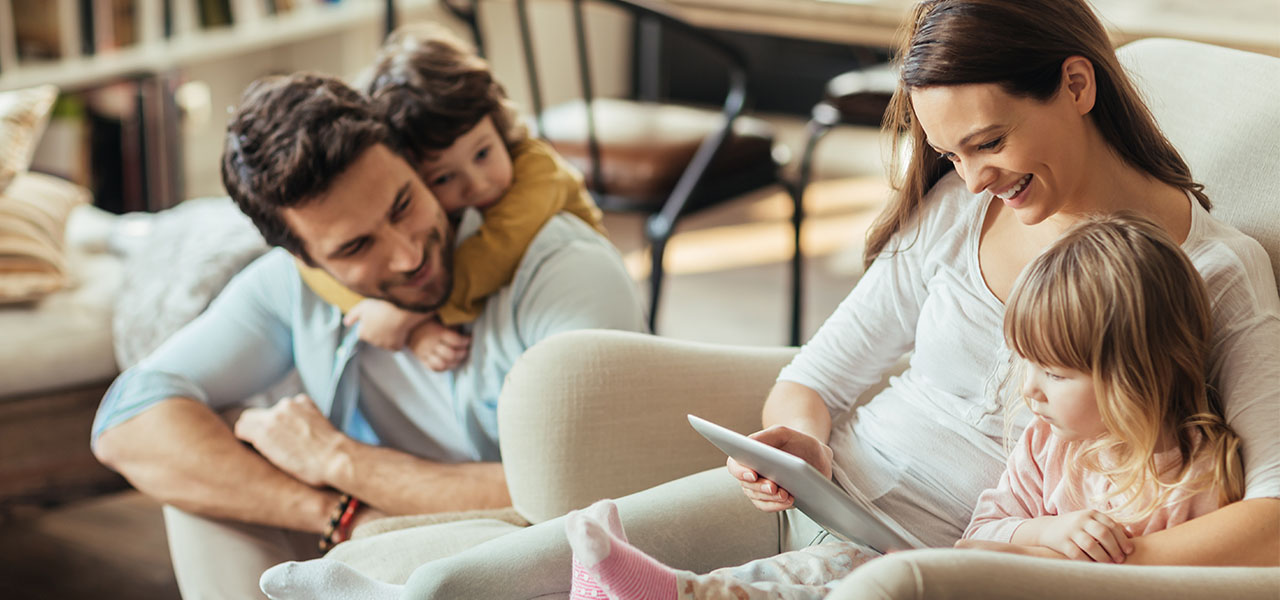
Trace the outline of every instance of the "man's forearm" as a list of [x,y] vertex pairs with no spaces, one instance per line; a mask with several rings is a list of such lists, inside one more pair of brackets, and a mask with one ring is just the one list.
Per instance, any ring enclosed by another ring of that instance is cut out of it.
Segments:
[[229,427],[204,404],[187,398],[171,398],[102,433],[95,445],[95,453],[102,462],[125,476],[136,488],[161,502],[202,515],[318,533],[322,531],[337,500],[337,493],[314,489],[283,473],[234,437]]
[[1135,550],[1126,560],[1126,564],[1226,566],[1280,566],[1280,499],[1262,498],[1233,503],[1211,513],[1162,531],[1135,538]]
[[337,447],[326,479],[331,486],[352,494],[368,504],[390,514],[419,514],[507,507],[512,505],[501,463],[467,463],[443,464],[419,458],[394,450],[366,445],[347,439]]

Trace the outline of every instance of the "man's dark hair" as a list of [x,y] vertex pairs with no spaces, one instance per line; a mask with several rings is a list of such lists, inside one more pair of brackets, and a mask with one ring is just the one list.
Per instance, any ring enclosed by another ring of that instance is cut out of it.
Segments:
[[301,240],[287,226],[280,215],[281,209],[300,206],[325,192],[340,175],[369,148],[389,141],[386,127],[363,97],[338,79],[314,73],[299,73],[288,76],[270,76],[256,80],[245,90],[239,107],[228,126],[222,159],[222,177],[225,188],[243,212],[249,216],[269,244],[283,247],[310,264],[311,260]]
[[367,83],[363,86],[375,110],[386,123],[400,153],[413,163],[415,169],[435,154],[447,148],[486,117],[490,117],[508,149],[525,140],[527,133],[513,104],[508,100],[503,87],[495,80],[488,63],[457,37],[439,25],[421,24],[399,28],[389,36],[370,71],[364,77]]

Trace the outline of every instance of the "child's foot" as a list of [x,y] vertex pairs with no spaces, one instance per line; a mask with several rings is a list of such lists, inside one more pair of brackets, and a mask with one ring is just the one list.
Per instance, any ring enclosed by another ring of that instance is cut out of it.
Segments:
[[288,562],[277,565],[264,572],[260,580],[260,588],[271,600],[302,600],[326,597],[340,597],[355,600],[396,600],[400,598],[403,586],[389,584],[369,578],[344,563],[324,558],[302,562]]
[[[676,572],[627,543],[614,502],[603,500],[583,510],[571,512],[566,518],[566,533],[573,551],[574,579],[571,600],[594,600],[601,597],[616,600],[676,600]],[[588,577],[580,577],[580,571],[585,571]],[[598,586],[588,585],[594,581]]]

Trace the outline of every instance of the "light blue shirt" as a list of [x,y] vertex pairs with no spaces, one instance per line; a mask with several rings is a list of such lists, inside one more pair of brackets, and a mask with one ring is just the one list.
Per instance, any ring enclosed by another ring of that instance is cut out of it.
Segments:
[[[473,325],[469,357],[459,368],[441,374],[430,370],[407,351],[389,352],[359,342],[357,327],[344,327],[339,309],[323,301],[303,283],[291,255],[278,247],[256,261],[233,279],[205,312],[169,339],[150,356],[118,376],[98,409],[91,435],[95,442],[101,433],[172,397],[193,398],[219,411],[239,404],[275,383],[296,368],[305,391],[336,427],[355,439],[400,450],[428,459],[446,462],[499,460],[496,406],[504,378],[521,354],[540,340],[565,330],[598,329],[644,330],[642,304],[614,246],[576,217],[562,213],[549,221],[530,244],[510,285],[489,297],[483,312]],[[475,218],[462,228],[473,232]]]

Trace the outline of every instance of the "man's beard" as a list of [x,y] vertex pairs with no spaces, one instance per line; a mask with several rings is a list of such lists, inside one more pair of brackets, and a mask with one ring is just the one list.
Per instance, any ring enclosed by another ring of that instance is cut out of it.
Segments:
[[[383,290],[382,298],[397,307],[411,312],[428,313],[433,312],[445,304],[452,292],[454,284],[452,256],[454,249],[452,241],[452,236],[437,230],[429,237],[430,243],[424,246],[422,261],[414,272],[420,269],[430,261],[432,251],[438,244],[441,256],[439,278],[436,279],[442,286],[439,297],[429,302],[412,302],[400,300]],[[440,239],[447,236],[448,239]]]

